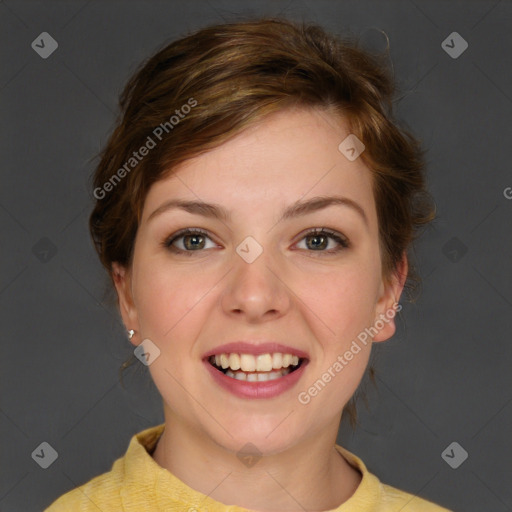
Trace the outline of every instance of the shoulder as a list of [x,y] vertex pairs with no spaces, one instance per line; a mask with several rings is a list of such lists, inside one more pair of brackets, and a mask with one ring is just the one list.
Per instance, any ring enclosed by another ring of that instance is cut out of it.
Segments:
[[362,460],[356,455],[343,447],[336,445],[336,448],[341,454],[352,466],[360,471],[362,478],[358,488],[349,500],[340,506],[337,512],[356,510],[376,512],[454,512],[423,498],[383,483],[373,474],[370,472]]
[[454,512],[450,510],[425,499],[410,493],[401,490],[385,484],[381,484],[382,490],[382,502],[384,506],[383,512],[399,510],[402,512]]
[[61,496],[48,507],[43,512],[97,512],[100,505],[102,512],[122,510],[122,504],[120,498],[120,490],[122,483],[119,477],[119,473],[113,468],[112,470],[93,478],[84,484],[72,490]]
[[[48,507],[44,512],[99,512],[118,512],[125,509],[126,503],[144,504],[150,499],[157,480],[160,468],[152,459],[149,454],[164,429],[164,423],[149,428],[132,436],[125,454],[113,463],[111,470],[93,478],[87,482],[61,496]],[[141,510],[141,507],[134,506],[133,510]]]

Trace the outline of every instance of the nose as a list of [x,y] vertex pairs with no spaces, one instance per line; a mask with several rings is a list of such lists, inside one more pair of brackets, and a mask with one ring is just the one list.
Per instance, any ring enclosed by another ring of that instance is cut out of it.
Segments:
[[236,253],[233,258],[234,269],[228,274],[228,281],[221,300],[224,311],[229,315],[245,316],[247,322],[256,323],[278,318],[286,314],[290,307],[291,300],[290,291],[283,278],[283,272],[276,268],[275,259],[271,258],[268,252],[264,250],[262,254],[252,263],[247,262]]

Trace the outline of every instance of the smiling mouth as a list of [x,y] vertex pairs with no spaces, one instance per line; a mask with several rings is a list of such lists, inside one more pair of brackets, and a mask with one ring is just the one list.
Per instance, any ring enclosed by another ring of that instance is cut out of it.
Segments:
[[228,377],[238,380],[252,382],[262,382],[279,379],[297,370],[306,360],[295,355],[280,353],[271,353],[255,356],[251,354],[242,354],[233,353],[229,354],[221,354],[209,357],[208,362],[215,368]]

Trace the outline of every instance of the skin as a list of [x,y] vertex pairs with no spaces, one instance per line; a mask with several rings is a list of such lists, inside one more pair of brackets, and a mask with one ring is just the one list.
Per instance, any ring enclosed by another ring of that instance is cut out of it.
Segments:
[[[345,120],[317,109],[292,109],[272,115],[219,147],[179,165],[173,175],[154,184],[147,195],[130,269],[114,263],[113,272],[122,317],[127,329],[135,329],[134,346],[149,338],[162,352],[148,368],[163,399],[166,428],[153,454],[154,460],[191,487],[220,502],[261,511],[330,510],[345,502],[356,490],[362,477],[334,448],[342,410],[358,386],[368,362],[372,343],[368,343],[306,406],[297,401],[298,393],[307,390],[350,346],[353,340],[399,300],[405,279],[382,274],[376,207],[371,186],[371,173],[360,157],[351,163],[337,148],[350,132]],[[310,361],[297,385],[276,398],[251,400],[236,397],[216,385],[200,359],[207,350],[235,340],[274,340],[308,352]],[[351,207],[334,205],[306,215],[277,222],[282,210],[296,201],[331,195],[348,197],[363,207],[368,223]],[[226,222],[174,208],[148,219],[165,201],[178,198],[220,204],[232,213]],[[173,244],[192,255],[174,254],[161,243],[182,228],[201,228],[209,233],[194,251],[194,240],[181,238]],[[307,230],[326,227],[349,238],[350,246],[330,255],[329,251],[340,245],[331,238],[317,240],[318,250]],[[250,265],[234,250],[249,235],[263,247],[263,253]],[[263,457],[251,468],[242,464],[235,454],[249,441],[261,451]],[[388,340],[396,331],[393,319],[373,338],[373,343]],[[408,273],[406,255],[398,267],[402,277]]]

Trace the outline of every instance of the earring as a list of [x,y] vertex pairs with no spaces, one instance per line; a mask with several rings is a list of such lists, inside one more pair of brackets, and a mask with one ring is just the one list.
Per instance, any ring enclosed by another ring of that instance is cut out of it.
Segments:
[[135,330],[131,329],[129,330],[128,331],[128,336],[130,341],[131,341],[135,333]]

